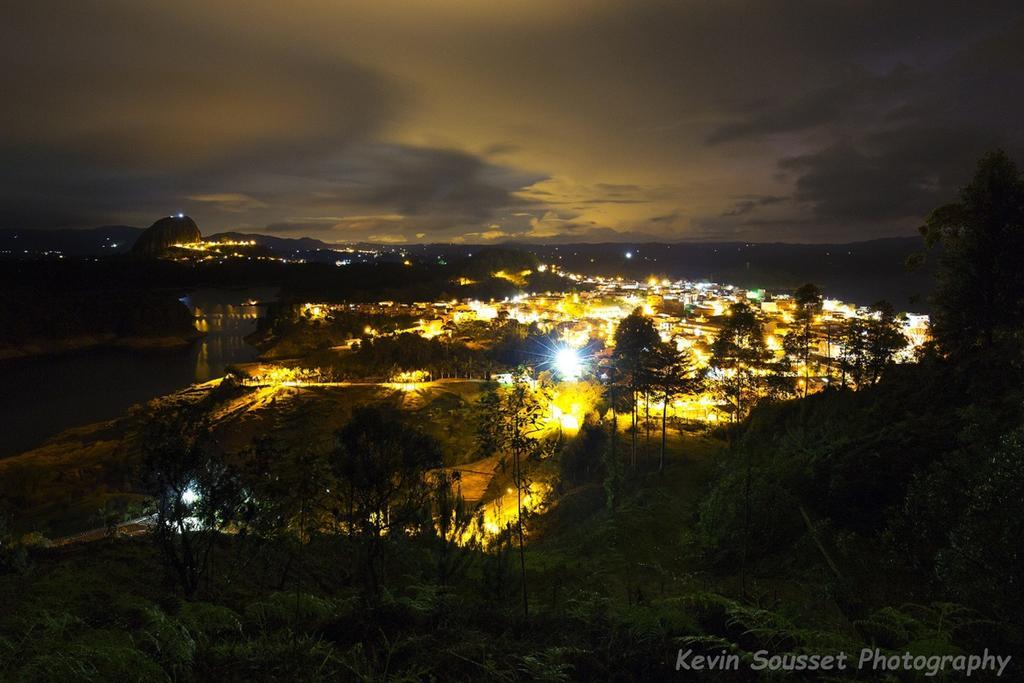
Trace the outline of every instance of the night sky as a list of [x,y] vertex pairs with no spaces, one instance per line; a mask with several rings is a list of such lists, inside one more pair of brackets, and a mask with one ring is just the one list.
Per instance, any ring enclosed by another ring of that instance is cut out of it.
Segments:
[[930,208],[950,200],[984,151],[1000,145],[1020,160],[1024,144],[1024,6],[1023,2],[850,1],[444,0],[345,2],[334,0],[41,0],[7,4],[0,22],[0,227],[83,227],[110,224],[148,225],[160,216],[184,210],[208,233],[229,229],[341,241],[601,241],[653,239],[832,242],[912,234]]

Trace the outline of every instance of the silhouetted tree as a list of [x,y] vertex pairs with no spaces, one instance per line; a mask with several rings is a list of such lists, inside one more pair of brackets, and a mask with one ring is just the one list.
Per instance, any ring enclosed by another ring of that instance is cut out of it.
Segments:
[[501,398],[496,387],[490,386],[483,393],[477,401],[476,425],[476,434],[477,454],[479,458],[486,458],[495,454],[500,447],[502,440],[501,426],[500,422],[494,419],[501,405]]
[[606,507],[613,512],[618,501],[622,480],[622,464],[618,454],[618,416],[626,391],[622,384],[622,378],[614,358],[606,358],[602,363],[600,376],[604,390],[604,400],[607,404],[610,415],[609,447],[604,451],[604,462],[605,468],[604,485],[606,496]]
[[631,398],[631,448],[630,457],[631,465],[635,468],[637,464],[636,455],[638,409],[638,393],[647,388],[651,375],[652,354],[660,342],[660,338],[650,318],[644,316],[642,309],[636,308],[631,314],[621,320],[615,332],[615,344],[613,358],[619,373],[629,390]]
[[442,469],[433,473],[429,480],[431,488],[431,503],[434,521],[433,530],[433,544],[437,553],[437,576],[441,585],[447,587],[452,579],[462,574],[469,566],[480,547],[479,532],[483,522],[480,508],[467,503],[461,492],[459,471]]
[[313,534],[322,527],[327,517],[325,504],[332,484],[324,455],[326,447],[306,442],[292,443],[266,436],[258,439],[244,455],[247,490],[244,513],[238,524],[240,535],[247,540],[255,538],[262,542],[271,539],[281,540],[289,553],[281,577],[282,588],[290,576],[294,576],[294,620],[300,620],[300,603],[305,565],[305,550]]
[[594,421],[587,418],[575,438],[569,441],[559,456],[562,482],[567,485],[574,486],[597,480],[604,468],[609,439],[607,432]]
[[934,309],[932,327],[935,338],[942,350],[955,356],[988,351],[995,345],[1008,345],[1019,351],[1020,331],[1024,322],[1024,238],[1024,179],[1015,163],[1002,151],[995,151],[984,156],[979,162],[973,180],[960,191],[959,201],[940,207],[932,212],[921,230],[928,247],[942,247],[938,258],[937,285],[932,298]]
[[852,317],[845,325],[841,339],[840,365],[843,371],[844,384],[847,376],[858,386],[875,385],[881,378],[884,372],[894,361],[896,354],[907,345],[907,340],[901,329],[901,320],[887,302],[881,301],[873,305],[870,317]]
[[956,597],[971,605],[1012,619],[1018,616],[1018,607],[1024,600],[1024,565],[1020,557],[1020,540],[1024,532],[1024,498],[1019,490],[1024,476],[1024,430],[1019,429],[1004,437],[997,451],[978,466],[980,470],[975,483],[968,493],[966,506],[958,523],[949,535],[949,547],[941,552],[938,561],[938,573]]
[[236,520],[241,504],[241,489],[237,473],[223,458],[210,439],[207,422],[194,410],[186,408],[152,414],[139,436],[142,453],[143,480],[156,505],[154,538],[186,595],[194,595],[210,563],[211,555],[219,532]]
[[671,343],[660,343],[655,349],[653,357],[652,387],[662,399],[661,432],[658,472],[664,471],[667,434],[667,409],[672,397],[681,394],[692,394],[697,392],[701,384],[701,380],[694,367],[690,352],[678,350],[675,344]]
[[8,515],[0,510],[0,576],[6,573],[23,573],[28,568],[29,564],[27,549],[17,542],[10,528]]
[[544,428],[547,404],[544,387],[531,381],[521,369],[514,373],[512,385],[501,389],[499,393],[500,400],[493,418],[498,426],[499,449],[504,455],[501,461],[502,467],[507,467],[511,459],[512,476],[517,498],[517,518],[516,522],[522,586],[523,614],[526,619],[529,613],[525,563],[525,536],[523,506],[524,491],[528,491],[529,485],[524,469],[524,462],[529,459],[536,460],[547,453],[547,444],[539,438]]
[[361,543],[363,576],[371,596],[376,596],[379,589],[380,571],[379,564],[383,541],[389,533],[403,533],[410,524],[422,522],[430,491],[425,480],[426,471],[442,465],[441,449],[435,439],[408,425],[381,406],[363,406],[355,410],[349,422],[337,432],[335,449],[331,457],[331,466],[349,500],[347,526]]
[[741,302],[732,304],[718,336],[712,346],[712,358],[709,370],[709,376],[726,400],[732,404],[734,420],[742,419],[760,396],[765,376],[770,366],[771,355],[765,344],[763,328],[754,311],[747,304]]
[[792,329],[784,338],[782,343],[783,349],[787,357],[801,369],[803,384],[798,393],[806,397],[810,381],[810,370],[812,355],[814,347],[814,326],[815,318],[822,310],[822,295],[820,290],[816,285],[808,283],[798,288],[794,293],[794,301],[796,305]]

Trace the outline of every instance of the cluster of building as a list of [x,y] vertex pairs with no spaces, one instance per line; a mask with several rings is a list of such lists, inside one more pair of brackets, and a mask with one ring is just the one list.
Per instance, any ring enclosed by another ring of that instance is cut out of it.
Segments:
[[[418,323],[403,332],[414,332],[429,338],[448,334],[469,322],[508,320],[534,325],[543,333],[555,332],[567,347],[580,349],[596,345],[612,346],[619,321],[639,307],[653,321],[663,341],[673,343],[681,350],[688,350],[698,368],[709,365],[713,346],[735,303],[746,303],[761,318],[766,347],[781,360],[784,337],[792,331],[797,307],[792,295],[707,282],[659,279],[637,282],[615,277],[585,277],[561,273],[582,286],[572,293],[532,293],[501,300],[456,300],[402,304],[387,301],[370,304],[306,304],[310,317],[328,316],[333,306],[375,314],[389,313],[412,317]],[[818,390],[835,378],[836,361],[843,352],[841,332],[847,320],[878,315],[869,309],[827,298],[812,321],[812,368],[801,368],[801,375],[807,377],[808,391]],[[908,344],[896,357],[899,362],[913,359],[915,350],[929,339],[927,315],[904,315],[901,322]],[[694,419],[719,420],[718,403],[709,396],[698,396],[674,405],[674,413]]]
[[293,258],[277,254],[271,250],[261,246],[254,240],[203,240],[191,242],[181,242],[172,244],[165,252],[165,257],[172,260],[192,262],[197,261],[225,261],[229,259],[243,259],[251,261],[275,261],[285,263],[305,263],[305,258]]

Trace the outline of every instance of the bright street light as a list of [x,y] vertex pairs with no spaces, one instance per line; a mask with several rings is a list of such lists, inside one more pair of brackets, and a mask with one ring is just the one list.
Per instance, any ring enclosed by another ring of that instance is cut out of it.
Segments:
[[554,362],[555,369],[562,378],[566,380],[573,381],[577,380],[581,375],[583,370],[581,358],[577,350],[569,347],[562,347],[556,351]]
[[186,505],[190,506],[199,500],[200,496],[198,492],[193,485],[190,484],[181,495],[181,501]]

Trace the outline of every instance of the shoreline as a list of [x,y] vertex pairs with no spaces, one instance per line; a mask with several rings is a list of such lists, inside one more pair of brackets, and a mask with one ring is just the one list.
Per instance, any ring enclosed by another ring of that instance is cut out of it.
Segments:
[[0,346],[0,362],[11,360],[55,356],[82,351],[104,349],[155,350],[172,350],[184,348],[206,335],[197,331],[191,335],[173,335],[154,337],[119,337],[115,335],[102,335],[78,337],[60,340],[40,340],[18,345]]

